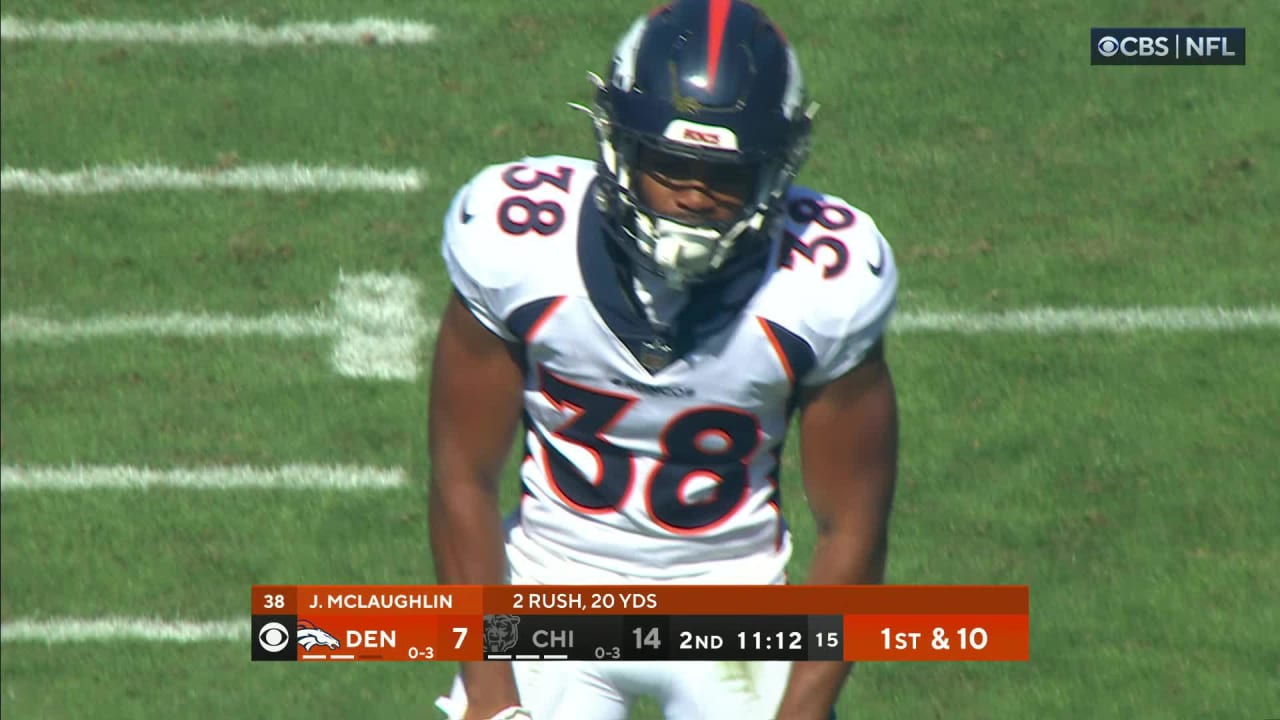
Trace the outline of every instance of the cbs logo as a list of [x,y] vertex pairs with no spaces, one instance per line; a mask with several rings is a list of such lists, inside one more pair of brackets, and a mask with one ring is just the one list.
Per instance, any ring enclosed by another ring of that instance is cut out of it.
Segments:
[[1110,58],[1122,53],[1125,57],[1163,57],[1169,54],[1168,39],[1164,37],[1132,36],[1126,36],[1120,39],[1110,35],[1100,38],[1097,44],[1098,53],[1103,57]]
[[281,651],[289,644],[290,638],[288,630],[284,625],[278,622],[270,622],[263,625],[260,629],[257,637],[258,643],[263,650],[273,653]]

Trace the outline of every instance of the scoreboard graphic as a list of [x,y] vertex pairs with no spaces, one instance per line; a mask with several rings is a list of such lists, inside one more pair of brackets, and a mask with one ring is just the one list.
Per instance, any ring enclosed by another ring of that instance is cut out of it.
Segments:
[[257,661],[386,661],[633,660],[1029,661],[1029,588],[1025,586],[343,586],[255,585],[252,589],[252,660]]

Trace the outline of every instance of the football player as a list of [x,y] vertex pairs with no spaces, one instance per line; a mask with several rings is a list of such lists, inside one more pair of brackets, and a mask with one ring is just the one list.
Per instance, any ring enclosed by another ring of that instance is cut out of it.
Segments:
[[[592,116],[600,152],[594,162],[562,156],[529,158],[484,169],[457,193],[444,223],[443,257],[455,290],[443,314],[434,355],[429,414],[430,536],[439,582],[454,584],[782,584],[792,548],[779,497],[780,458],[791,417],[798,416],[803,483],[818,532],[806,581],[816,584],[882,583],[897,456],[896,396],[884,352],[884,335],[895,301],[897,273],[891,251],[870,216],[837,197],[792,184],[808,153],[812,114],[795,54],[783,35],[756,7],[738,0],[677,0],[635,21],[616,47],[607,78],[598,78]],[[623,662],[464,663],[451,695],[438,703],[452,719],[622,720],[638,695],[653,695],[670,720],[827,719],[850,669],[846,663]],[[500,475],[518,427],[523,430],[522,497],[517,512],[504,523],[498,504]]]

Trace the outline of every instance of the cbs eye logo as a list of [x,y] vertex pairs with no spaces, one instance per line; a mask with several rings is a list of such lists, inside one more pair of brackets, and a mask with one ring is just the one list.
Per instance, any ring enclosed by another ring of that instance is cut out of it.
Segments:
[[1098,40],[1097,47],[1099,54],[1105,57],[1114,57],[1120,50],[1120,43],[1114,36],[1105,36]]
[[265,624],[260,628],[257,638],[259,646],[267,652],[276,653],[288,646],[290,639],[288,629],[282,624],[278,622],[270,622]]

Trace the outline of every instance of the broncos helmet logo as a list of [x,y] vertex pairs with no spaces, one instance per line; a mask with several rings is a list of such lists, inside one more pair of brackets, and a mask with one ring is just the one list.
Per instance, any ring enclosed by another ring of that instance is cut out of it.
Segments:
[[511,615],[486,615],[484,619],[485,651],[495,653],[508,651],[517,644],[518,636],[517,627],[521,618]]
[[318,644],[335,650],[341,648],[341,643],[332,635],[314,625],[311,621],[300,619],[297,625],[297,641],[305,650],[309,651]]

